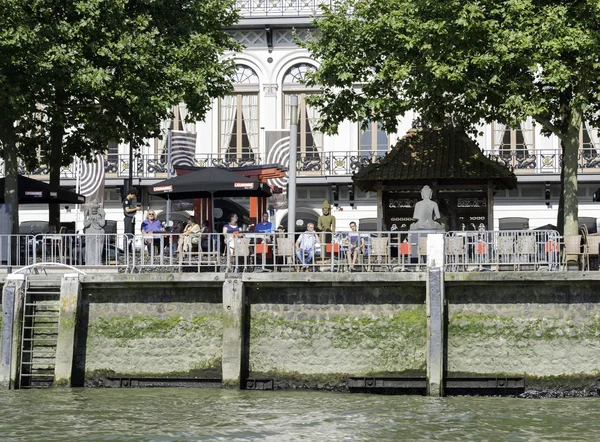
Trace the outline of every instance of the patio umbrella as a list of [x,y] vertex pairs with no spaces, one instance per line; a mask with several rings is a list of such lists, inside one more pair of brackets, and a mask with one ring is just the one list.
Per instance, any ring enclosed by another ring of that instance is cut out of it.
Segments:
[[[18,178],[18,196],[19,204],[85,204],[85,196],[58,186],[53,186],[48,183],[19,175]],[[0,178],[0,204],[4,204],[5,178]]]
[[[270,197],[272,193],[268,185],[257,180],[243,176],[225,169],[212,167],[202,169],[159,182],[149,187],[148,193],[169,200],[175,200],[211,197],[212,213],[214,213],[214,197]],[[212,225],[215,226],[214,219]]]
[[159,182],[150,187],[148,191],[150,195],[156,195],[165,199],[175,200],[212,197],[271,197],[271,192],[268,185],[251,178],[245,177],[221,168],[205,168]]

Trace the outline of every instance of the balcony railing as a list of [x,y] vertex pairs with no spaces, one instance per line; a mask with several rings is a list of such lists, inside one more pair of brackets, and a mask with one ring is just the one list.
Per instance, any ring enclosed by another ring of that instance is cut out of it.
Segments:
[[308,17],[316,15],[320,13],[320,6],[325,5],[332,6],[333,0],[236,0],[236,6],[243,18],[258,17]]
[[[361,153],[353,151],[298,154],[297,170],[298,176],[350,176],[372,163],[378,163],[385,157],[380,153]],[[536,151],[512,151],[496,153],[485,152],[490,159],[509,168],[517,175],[535,175],[560,174],[561,162],[561,150],[538,150]],[[129,155],[110,155],[103,160],[106,178],[128,178],[131,166],[134,179],[163,179],[167,177],[167,155],[144,154],[135,156],[130,162]],[[266,157],[258,154],[231,155],[215,154],[196,154],[192,161],[194,167],[222,167],[227,169],[249,166],[259,166],[268,164]],[[600,174],[600,150],[590,149],[582,149],[579,153],[579,173]],[[47,166],[41,166],[34,170],[27,170],[23,163],[19,163],[19,174],[47,178],[50,170]],[[61,179],[76,179],[78,167],[76,161],[70,165],[61,168]],[[4,177],[4,161],[0,158],[0,177]]]
[[[363,153],[344,151],[340,152],[314,153],[302,155],[298,154],[297,169],[298,175],[310,176],[351,175],[368,165],[379,162],[384,157],[379,153]],[[104,162],[105,173],[107,178],[128,178],[131,166],[133,178],[166,178],[168,170],[167,155],[149,155],[136,155],[131,161],[128,155],[109,155]],[[258,166],[267,164],[266,158],[257,154],[246,155],[196,154],[193,159],[193,167],[212,167],[235,168],[251,166]],[[46,166],[41,166],[34,170],[27,170],[23,163],[19,163],[19,174],[25,175],[47,177],[50,169]],[[61,169],[61,179],[75,179],[77,175],[77,164],[73,163]],[[0,158],[0,176],[4,176],[4,162]]]
[[[562,162],[561,150],[544,149],[533,151],[509,151],[492,153],[488,152],[488,157],[494,161],[506,166],[518,175],[556,174],[560,174]],[[580,149],[578,159],[579,173],[600,173],[600,150],[592,149]]]

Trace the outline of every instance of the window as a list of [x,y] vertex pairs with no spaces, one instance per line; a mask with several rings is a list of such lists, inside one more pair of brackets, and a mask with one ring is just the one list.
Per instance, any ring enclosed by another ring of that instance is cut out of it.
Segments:
[[[373,155],[378,156],[383,156],[388,152],[389,140],[387,133],[382,130],[380,123],[369,122],[369,126],[365,131],[361,130],[360,139],[360,148],[359,148],[361,156],[369,157]],[[377,130],[373,131],[373,125],[376,124]]]
[[502,124],[498,123],[493,123],[493,151],[501,156],[512,157],[519,159],[525,158],[534,149],[533,140],[533,128],[531,122],[522,122],[520,129],[512,129]]
[[[283,117],[285,129],[290,127],[291,95],[298,95],[298,113],[299,117],[298,126],[298,160],[306,163],[307,166],[302,166],[302,170],[310,170],[305,167],[311,167],[311,161],[318,161],[323,148],[323,134],[313,129],[320,118],[319,112],[306,103],[306,98],[310,91],[302,91],[303,83],[306,73],[314,70],[314,66],[304,63],[293,65],[286,73],[283,80],[285,93],[284,94],[284,113]],[[315,162],[314,167],[318,167]]]
[[579,141],[580,147],[582,151],[584,159],[589,160],[597,158],[598,154],[599,143],[598,136],[598,131],[592,128],[587,122],[581,125]]
[[259,107],[258,92],[259,80],[257,75],[251,67],[237,64],[235,73],[232,80],[236,91],[233,95],[227,96],[220,100],[220,152],[229,162],[238,159],[253,160],[255,152],[259,150]]

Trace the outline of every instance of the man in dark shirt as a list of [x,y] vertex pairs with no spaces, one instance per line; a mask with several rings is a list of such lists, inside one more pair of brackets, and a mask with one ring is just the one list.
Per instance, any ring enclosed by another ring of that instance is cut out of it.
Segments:
[[135,188],[130,188],[125,199],[123,201],[124,223],[124,234],[134,234],[135,228],[135,213],[142,209],[139,207],[135,206],[136,192]]

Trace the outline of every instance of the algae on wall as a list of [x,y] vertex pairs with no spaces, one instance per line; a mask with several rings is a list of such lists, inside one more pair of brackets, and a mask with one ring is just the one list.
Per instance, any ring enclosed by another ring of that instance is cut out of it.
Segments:
[[145,316],[103,319],[90,324],[87,337],[86,372],[109,370],[130,375],[154,375],[174,373],[184,373],[220,370],[222,333],[222,316],[217,314],[187,318],[176,316],[161,319]]
[[357,317],[356,312],[352,314],[335,312],[318,318],[304,318],[302,312],[294,316],[260,313],[252,316],[250,327],[250,372],[266,373],[271,372],[307,375],[340,374],[365,375],[377,373],[425,372],[426,322],[425,309],[422,307],[408,310],[376,314],[370,317]]

